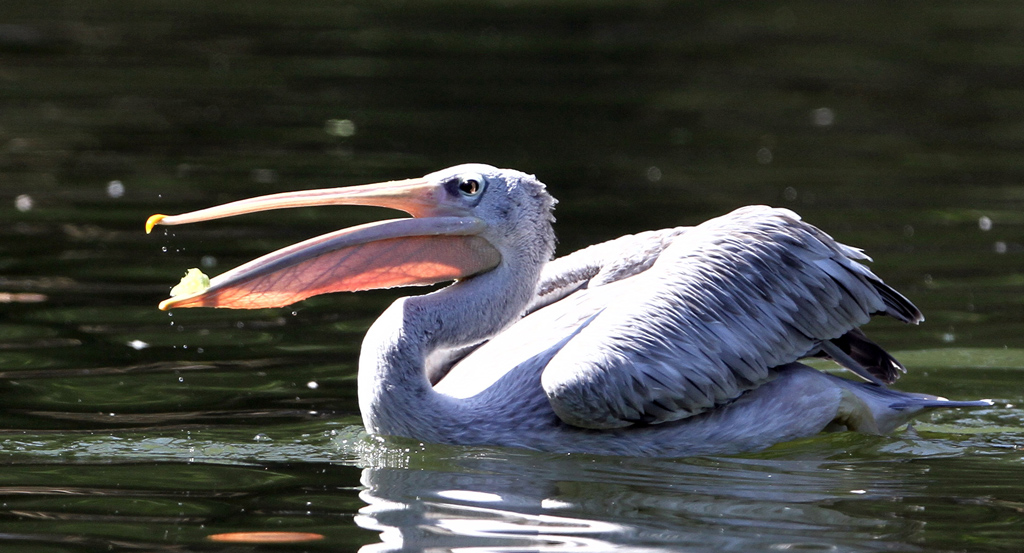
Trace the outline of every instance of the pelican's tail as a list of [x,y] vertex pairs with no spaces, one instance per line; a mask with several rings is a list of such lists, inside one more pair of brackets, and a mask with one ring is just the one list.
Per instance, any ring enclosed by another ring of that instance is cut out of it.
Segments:
[[940,397],[927,394],[902,392],[828,375],[836,380],[842,392],[842,398],[835,422],[852,430],[870,434],[886,434],[908,422],[917,415],[929,410],[939,408],[976,408],[992,406],[992,402],[988,400],[964,401],[953,401]]

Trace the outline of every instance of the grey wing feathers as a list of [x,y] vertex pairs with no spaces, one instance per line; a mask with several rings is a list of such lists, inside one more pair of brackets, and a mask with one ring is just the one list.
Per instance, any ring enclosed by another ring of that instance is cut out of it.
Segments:
[[650,268],[663,250],[671,244],[673,239],[686,231],[688,227],[678,227],[622,236],[613,240],[594,245],[553,260],[544,267],[534,300],[526,310],[528,314],[557,301],[575,292],[589,287],[607,284],[643,272]]
[[[563,299],[576,292],[620,280],[647,270],[674,238],[686,231],[688,227],[678,227],[627,235],[582,249],[549,262],[543,269],[533,300],[522,315],[525,316]],[[457,363],[480,348],[486,341],[467,345],[432,352],[425,364],[425,373],[433,386],[441,381]]]
[[873,313],[887,313],[911,323],[921,319],[916,308],[857,261],[868,259],[861,251],[839,244],[788,210],[756,206],[743,208],[676,235],[647,270],[580,293],[604,304],[604,309],[551,359],[542,376],[542,384],[556,413],[567,423],[590,428],[612,428],[638,424],[653,424],[685,418],[731,400],[771,378],[771,369],[810,355],[821,354],[822,344],[841,337],[869,320]]

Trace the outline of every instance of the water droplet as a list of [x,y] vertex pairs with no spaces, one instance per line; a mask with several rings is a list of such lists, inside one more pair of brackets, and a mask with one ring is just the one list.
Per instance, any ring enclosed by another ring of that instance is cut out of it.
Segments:
[[348,119],[331,119],[325,122],[325,132],[330,135],[338,137],[350,137],[354,135],[356,131],[356,127],[354,122]]
[[785,188],[783,192],[783,198],[788,201],[792,201],[796,200],[798,196],[798,192],[795,188],[790,186]]
[[997,241],[994,245],[994,249],[995,253],[1000,254],[1005,254],[1007,251],[1007,244],[1002,241]]
[[141,350],[150,347],[149,344],[141,340],[136,339],[131,341],[127,343],[128,346],[136,350]]
[[989,217],[985,216],[981,216],[978,220],[978,226],[980,230],[984,231],[988,231],[992,229],[993,223]]
[[756,154],[756,158],[758,163],[764,165],[770,164],[773,160],[773,154],[771,150],[766,147],[763,147],[758,150]]
[[17,210],[21,212],[25,212],[29,211],[33,208],[34,202],[31,196],[27,194],[23,194],[16,197],[15,202],[15,206]]
[[308,382],[307,383],[307,388],[312,389],[317,389],[319,385],[316,381],[310,381]]
[[662,176],[662,172],[659,167],[654,166],[650,166],[646,171],[646,177],[648,181],[653,183],[661,180]]
[[811,120],[814,125],[823,127],[833,125],[835,118],[835,114],[832,109],[825,107],[815,109],[811,111]]
[[164,246],[160,248],[163,253],[165,253],[169,250],[168,249],[166,246]]
[[120,180],[111,180],[107,185],[106,191],[108,196],[112,198],[119,198],[123,196],[125,192],[125,188],[123,184]]
[[204,268],[209,269],[217,266],[217,258],[211,255],[204,255],[200,260],[200,265]]

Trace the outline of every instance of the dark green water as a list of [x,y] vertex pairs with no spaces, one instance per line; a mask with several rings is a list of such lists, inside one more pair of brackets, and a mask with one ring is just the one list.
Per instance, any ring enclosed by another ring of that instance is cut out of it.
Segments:
[[[1015,2],[463,2],[64,2],[5,0],[0,9],[0,549],[6,551],[379,550],[603,550],[1016,551],[1024,544],[1024,56],[1024,9]],[[877,272],[912,298],[929,318],[920,328],[876,320],[868,332],[911,367],[900,389],[996,400],[994,409],[936,414],[891,437],[829,434],[742,457],[659,460],[548,455],[520,451],[371,441],[362,436],[355,398],[355,363],[363,330],[397,294],[393,291],[319,297],[287,309],[245,312],[155,309],[186,268],[200,266],[212,275],[291,242],[385,215],[379,210],[325,208],[257,215],[145,234],[141,225],[152,212],[174,213],[262,193],[411,177],[467,160],[517,168],[539,175],[558,199],[560,252],[630,232],[697,222],[752,202],[790,207],[844,242],[868,249]],[[208,536],[241,531],[313,532],[325,539],[296,545],[221,545]]]

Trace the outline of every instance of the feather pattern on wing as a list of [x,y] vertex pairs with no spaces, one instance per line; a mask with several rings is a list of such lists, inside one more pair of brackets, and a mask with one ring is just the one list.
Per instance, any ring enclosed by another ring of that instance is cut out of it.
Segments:
[[[566,311],[588,305],[584,312],[598,314],[554,355],[542,374],[542,384],[555,411],[567,423],[588,428],[613,428],[639,424],[655,424],[689,417],[731,400],[772,378],[769,369],[820,352],[822,342],[834,339],[867,322],[873,313],[887,313],[907,322],[918,322],[920,314],[909,301],[886,285],[858,261],[869,259],[860,251],[838,243],[788,210],[754,206],[740,209],[675,235],[650,267],[625,278],[569,294]],[[563,311],[558,302],[539,311]]]
[[577,291],[614,282],[645,271],[650,268],[664,250],[680,235],[687,231],[689,227],[677,227],[627,235],[582,249],[552,261],[544,267],[534,300],[526,310],[527,314],[553,303]]
[[[678,227],[627,235],[582,249],[553,260],[545,265],[533,299],[523,314],[525,316],[583,290],[604,285],[638,274],[650,268],[664,249],[678,236],[690,227]],[[455,365],[484,345],[485,341],[456,348],[434,351],[426,362],[425,371],[431,384],[437,385]],[[510,352],[495,353],[496,346],[488,348],[494,358],[509,359]],[[502,340],[516,351],[522,351],[523,344],[513,344],[506,338]],[[541,326],[553,324],[533,321],[530,326]],[[460,377],[476,380],[478,375]],[[566,324],[564,319],[555,324]],[[565,328],[564,332],[571,332],[571,328]],[[581,312],[592,313],[581,308]]]

